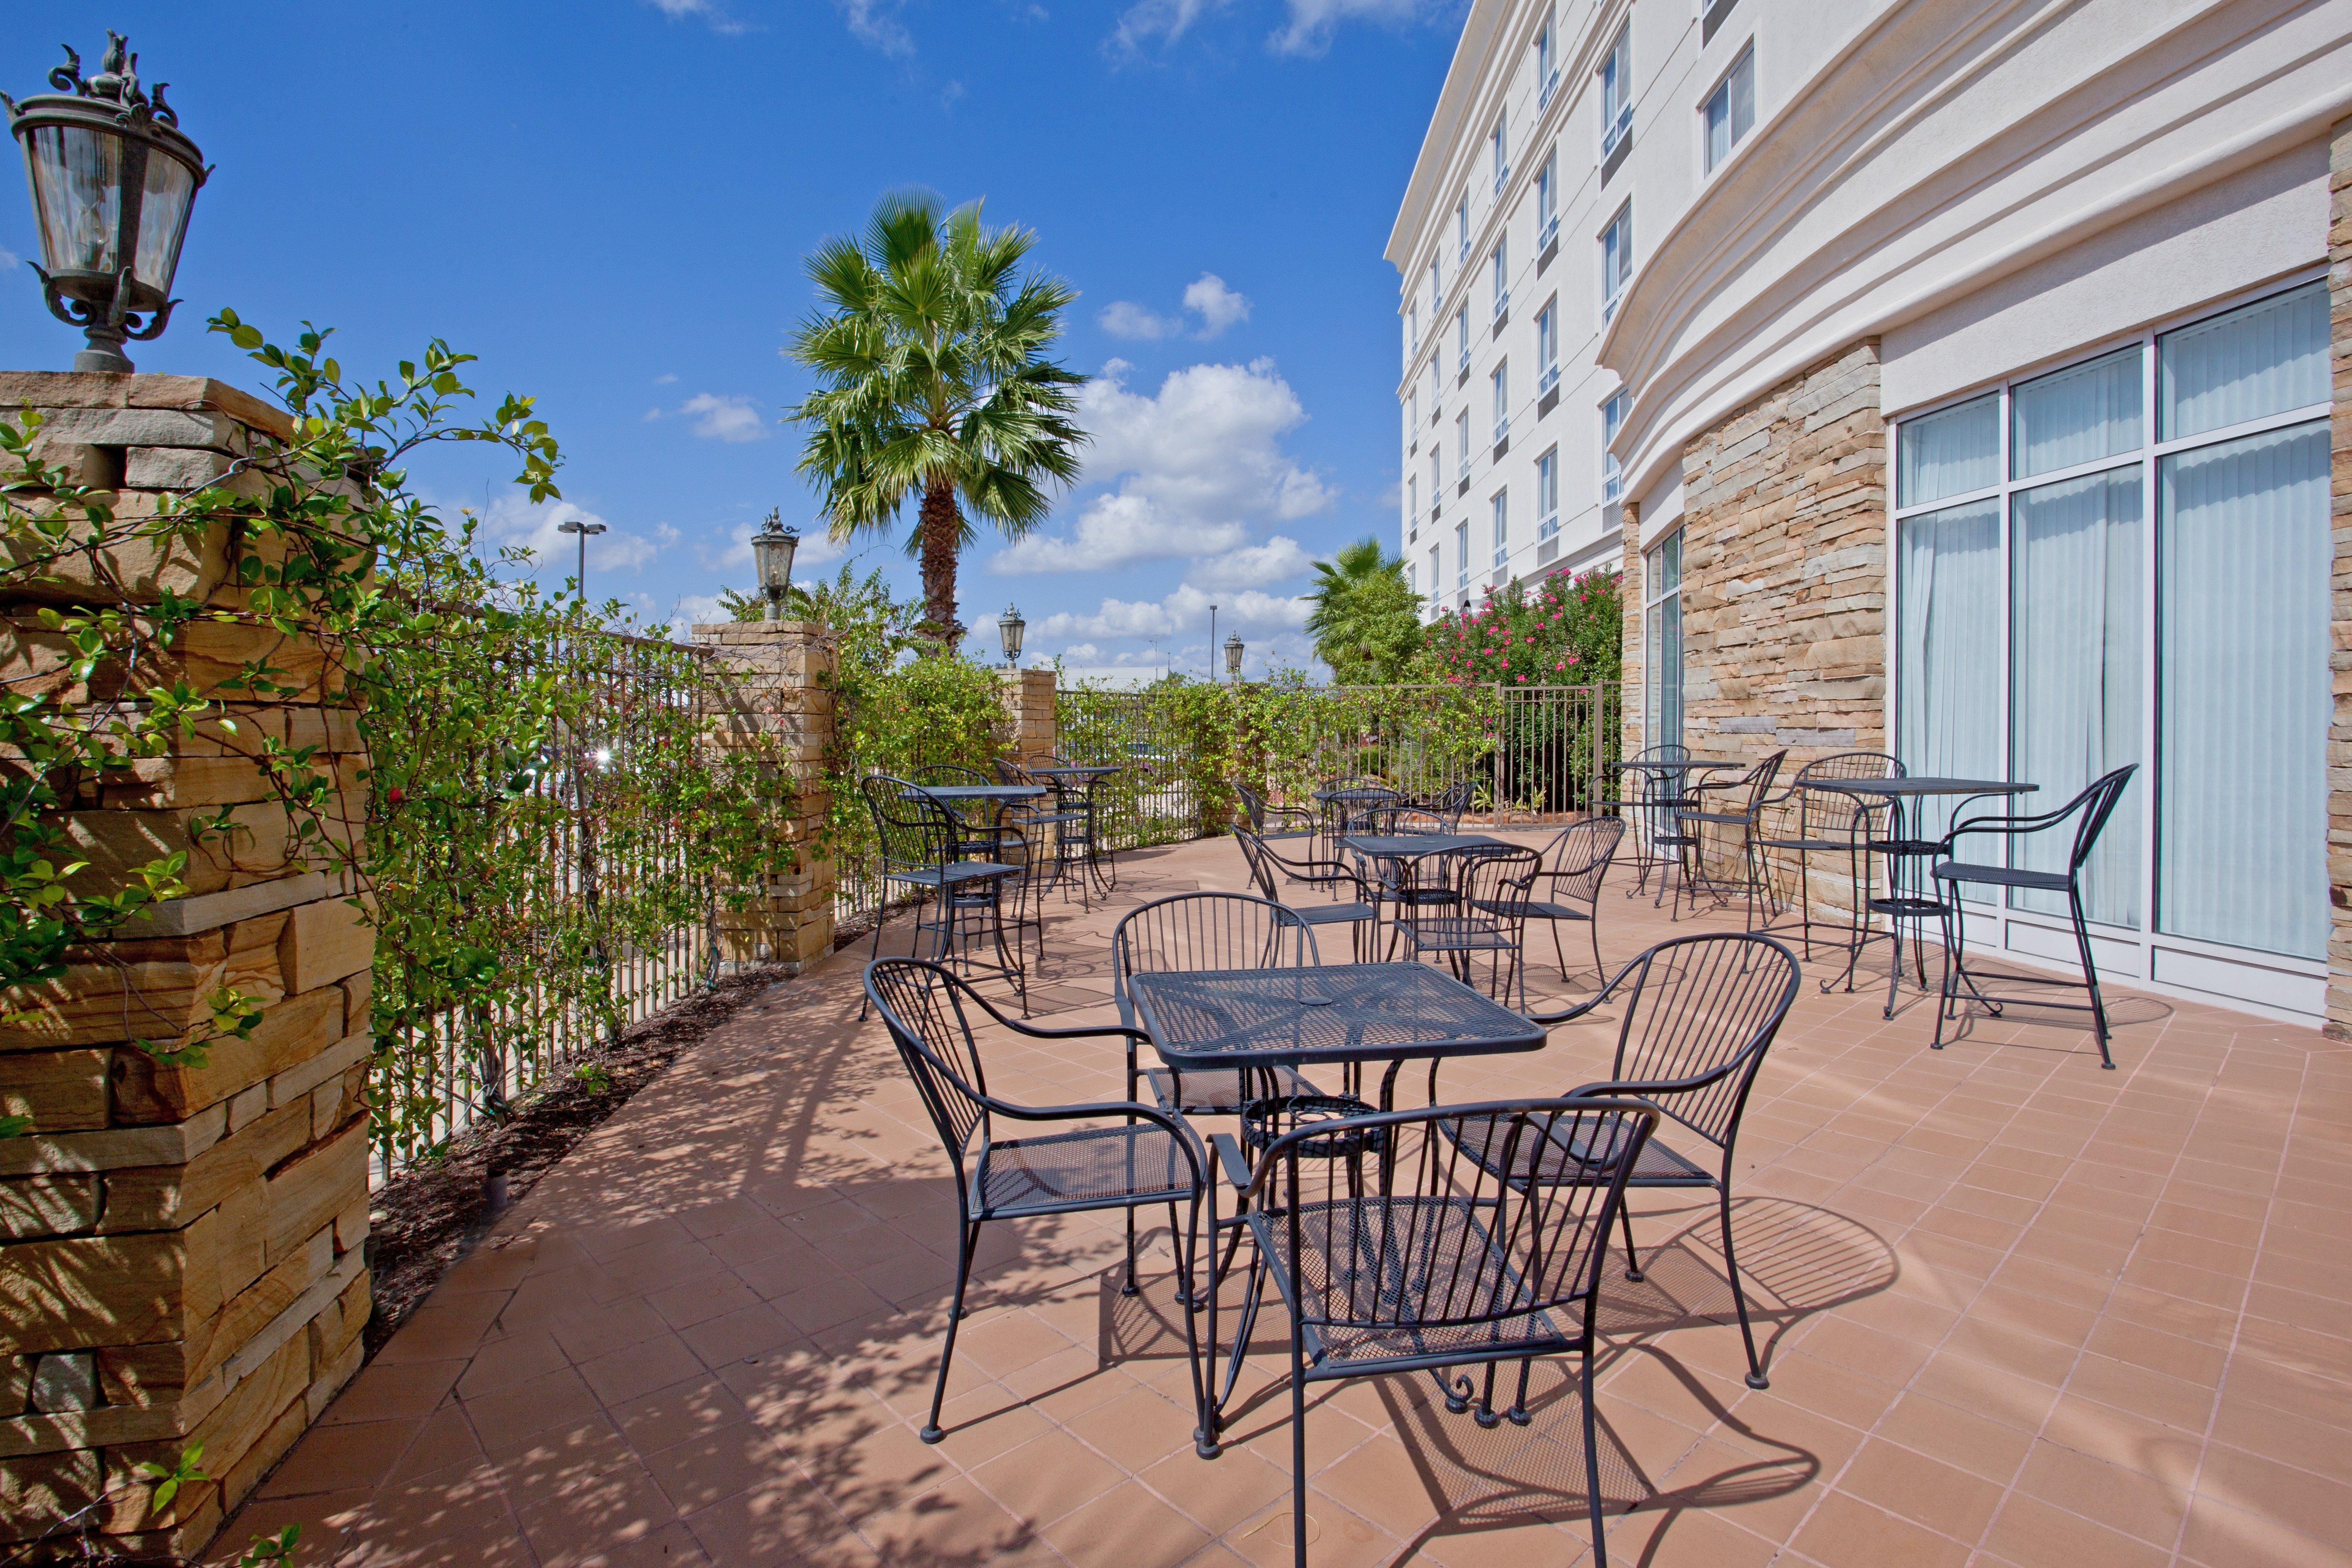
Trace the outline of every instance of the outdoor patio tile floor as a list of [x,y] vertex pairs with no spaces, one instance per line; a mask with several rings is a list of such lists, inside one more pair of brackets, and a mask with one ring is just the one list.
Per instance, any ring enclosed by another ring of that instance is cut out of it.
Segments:
[[[1931,1003],[1881,1018],[1885,969],[1826,995],[1811,981],[1837,972],[1817,945],[1803,993],[1760,1079],[1743,1137],[1736,1224],[1772,1387],[1748,1391],[1709,1202],[1636,1194],[1645,1279],[1608,1275],[1600,1400],[1612,1558],[1643,1564],[1958,1565],[2352,1564],[2352,1050],[2306,1030],[2151,995],[2119,995],[2113,1074],[2074,1025],[1978,1017],[1945,1052],[1928,1051]],[[1164,1215],[1141,1215],[1143,1295],[1118,1295],[1123,1234],[1115,1215],[1004,1224],[986,1232],[938,1447],[919,1443],[953,1270],[954,1226],[944,1158],[878,1023],[856,1020],[861,948],[787,986],[697,1047],[541,1180],[304,1437],[215,1547],[300,1521],[305,1564],[1104,1564],[1110,1568],[1288,1563],[1290,1437],[1279,1308],[1263,1314],[1224,1457],[1198,1460]],[[1410,1377],[1314,1389],[1307,1430],[1313,1563],[1555,1564],[1587,1557],[1579,1405],[1569,1368],[1545,1365],[1533,1381],[1534,1424],[1482,1431]],[[1108,1020],[1108,931],[1145,897],[1244,885],[1235,847],[1220,841],[1124,856],[1117,898],[1050,909],[1040,1015]],[[1448,1064],[1444,1094],[1549,1093],[1603,1075],[1613,1037],[1601,1022],[1560,1028],[1538,1056]],[[1117,1094],[1117,1047],[1065,1051],[1000,1040],[992,1087],[1055,1101]],[[1737,923],[1737,915],[1682,921],[1610,893],[1602,950],[1614,962],[1663,936]],[[1538,1002],[1570,993],[1539,963]]]

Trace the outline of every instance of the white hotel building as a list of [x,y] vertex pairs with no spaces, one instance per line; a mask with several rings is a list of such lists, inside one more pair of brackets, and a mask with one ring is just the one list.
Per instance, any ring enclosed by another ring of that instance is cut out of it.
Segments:
[[[1402,279],[1404,556],[1434,607],[1454,607],[1512,578],[1613,563],[1627,574],[1627,748],[1680,742],[1703,757],[1891,750],[1915,772],[2032,780],[2045,808],[2126,762],[2139,769],[2085,876],[2095,952],[2115,978],[2293,1017],[2352,1025],[2352,0],[1475,0],[1388,247]],[[2074,951],[2065,920],[2021,894],[1969,910],[1971,943],[2061,962]]]

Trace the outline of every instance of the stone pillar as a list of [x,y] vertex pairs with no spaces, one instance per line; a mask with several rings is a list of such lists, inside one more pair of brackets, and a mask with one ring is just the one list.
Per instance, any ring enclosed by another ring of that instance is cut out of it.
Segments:
[[1643,574],[1639,501],[1628,500],[1622,503],[1622,552],[1621,605],[1622,620],[1621,674],[1621,693],[1623,758],[1633,759],[1645,747],[1643,622]]
[[1054,752],[1057,742],[1056,710],[1057,676],[1052,668],[1000,671],[1003,701],[1009,722],[1008,750],[1013,757],[1025,764],[1045,761]]
[[2331,132],[2328,246],[2332,350],[2331,521],[2333,542],[2331,661],[2334,700],[2329,751],[2328,861],[2332,907],[2326,1033],[2339,1038],[2352,1037],[2352,118],[2336,122]]
[[[120,887],[121,868],[186,849],[186,896],[157,905],[107,942],[71,952],[63,977],[0,995],[0,1010],[22,1016],[0,1033],[0,1111],[31,1118],[29,1133],[0,1142],[0,1543],[24,1536],[197,1443],[207,1475],[155,1514],[136,1485],[100,1521],[127,1553],[195,1552],[357,1368],[371,1297],[362,1246],[367,1228],[369,1003],[373,940],[337,874],[288,863],[288,817],[249,756],[261,732],[317,747],[345,784],[337,831],[355,831],[365,812],[358,728],[316,643],[230,622],[196,622],[146,673],[214,693],[237,728],[207,720],[163,755],[81,784],[69,826],[90,864],[79,881],[91,892]],[[161,492],[210,483],[238,456],[290,433],[278,411],[218,382],[173,376],[25,373],[0,375],[0,406],[44,412],[38,455],[115,492],[118,517],[152,516]],[[165,588],[226,610],[239,607],[226,533],[184,549],[117,551],[113,566],[130,598],[152,603]],[[35,618],[38,607],[89,604],[93,570],[86,556],[50,577],[0,587],[15,675],[36,675],[62,662]],[[210,1034],[205,995],[230,984],[267,1004],[251,1038],[209,1041],[205,1065],[165,1065],[133,1040],[172,1053]],[[266,655],[299,693],[261,705],[220,691],[245,660]],[[233,835],[196,841],[191,822],[233,808]]]
[[769,879],[748,907],[717,912],[719,955],[723,964],[778,963],[793,974],[829,955],[834,946],[835,866],[824,848],[823,835],[830,803],[825,770],[834,737],[837,650],[831,636],[818,621],[704,624],[691,628],[696,642],[713,647],[734,696],[732,710],[717,718],[713,739],[719,746],[768,747],[782,773],[772,785],[778,803],[776,832],[795,852],[788,872]]

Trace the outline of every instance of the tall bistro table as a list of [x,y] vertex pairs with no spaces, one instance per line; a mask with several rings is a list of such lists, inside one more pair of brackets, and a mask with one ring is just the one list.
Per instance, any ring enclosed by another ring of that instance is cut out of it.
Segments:
[[1111,852],[1102,844],[1102,816],[1097,798],[1097,788],[1102,780],[1126,771],[1123,764],[1024,764],[1024,771],[1035,777],[1049,781],[1061,803],[1075,795],[1086,815],[1085,867],[1095,885],[1107,895],[1116,888],[1116,872]]
[[[1545,1044],[1546,1029],[1433,966],[1406,963],[1251,970],[1138,973],[1128,980],[1140,1025],[1162,1061],[1177,1071],[1239,1068],[1242,1082],[1271,1074],[1250,1070],[1318,1064],[1344,1064],[1353,1072],[1370,1063],[1386,1062],[1378,1109],[1392,1110],[1395,1079],[1406,1060],[1430,1061],[1433,1083],[1436,1063],[1460,1057],[1535,1051]],[[1254,1326],[1258,1293],[1254,1289],[1244,1309],[1222,1391],[1216,1394],[1203,1443],[1214,1443],[1223,1405],[1232,1394]],[[1215,1355],[1217,1281],[1224,1270],[1213,1265],[1208,1289],[1209,1345]],[[1235,1157],[1240,1152],[1220,1136],[1217,1142]],[[1213,1218],[1210,1250],[1217,1248]]]
[[[1457,855],[1477,849],[1512,847],[1501,840],[1483,835],[1444,834],[1411,834],[1391,835],[1351,834],[1341,837],[1337,843],[1365,859],[1381,862],[1384,871],[1376,879],[1380,889],[1398,904],[1401,917],[1408,904],[1408,894],[1422,891],[1418,887],[1408,889],[1402,868],[1404,862],[1430,856]],[[1453,902],[1453,895],[1448,893],[1443,901]],[[1379,932],[1376,918],[1374,936]]]
[[1683,826],[1673,815],[1682,805],[1688,776],[1692,773],[1737,765],[1711,760],[1687,759],[1680,760],[1631,760],[1610,763],[1610,771],[1620,776],[1620,816],[1625,808],[1622,780],[1630,775],[1639,780],[1643,798],[1630,804],[1641,814],[1634,860],[1639,875],[1625,895],[1629,900],[1645,889],[1651,869],[1657,869],[1661,882],[1653,907],[1664,900],[1668,858],[1657,853],[1661,844],[1668,844],[1676,851],[1671,864],[1682,867]]
[[[1868,842],[1868,847],[1887,860],[1886,892],[1866,900],[1869,911],[1887,915],[1891,953],[1889,986],[1883,1016],[1891,1019],[1902,972],[1901,922],[1913,921],[1915,955],[1926,988],[1924,960],[1918,953],[1922,928],[1928,918],[1943,921],[1958,910],[1927,887],[1929,862],[1948,853],[1945,841],[1920,837],[1919,815],[1927,800],[1937,797],[2011,796],[2034,793],[2038,784],[1952,777],[1916,776],[1818,781],[1810,787],[1874,800],[1890,806],[1889,837]],[[1843,976],[1850,992],[1863,949],[1873,938],[1866,930],[1857,931]],[[1834,978],[1821,982],[1823,993],[1832,988]],[[1957,940],[1946,927],[1946,942]]]
[[[966,853],[984,852],[983,858],[994,858],[996,852],[991,830],[1002,821],[1003,808],[1009,804],[1038,800],[1049,793],[1045,785],[997,783],[939,785],[910,785],[902,794],[907,799],[925,795],[954,810],[972,829],[973,836],[961,846]],[[993,820],[982,824],[964,815],[968,807],[990,806]]]

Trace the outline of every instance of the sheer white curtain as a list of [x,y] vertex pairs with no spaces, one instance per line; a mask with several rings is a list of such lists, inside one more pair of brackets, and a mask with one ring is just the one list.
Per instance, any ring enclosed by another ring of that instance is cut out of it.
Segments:
[[2142,444],[2142,384],[2140,348],[2135,346],[2018,385],[2012,395],[2011,477],[2024,479],[2137,450]]
[[2159,439],[2175,440],[2329,400],[2329,303],[2325,281],[2316,281],[2164,335],[2158,344],[2158,403],[2163,414]]
[[[1897,753],[1911,774],[1999,779],[2001,774],[2001,732],[2004,701],[2000,685],[2003,589],[2000,566],[2000,508],[1994,500],[1904,519],[1899,525]],[[1930,837],[1942,834],[1956,801],[1923,800],[1917,826]]]
[[1901,426],[1897,505],[1906,508],[1990,487],[1999,482],[2000,395],[1995,393],[1935,414],[1904,422]]
[[[2135,466],[2021,492],[2012,500],[2012,776],[2041,787],[2014,808],[2021,813],[2061,806],[2096,777],[2141,758],[2142,471]],[[2128,788],[2082,875],[2085,914],[2093,921],[2137,927],[2140,801],[2147,787],[2143,774]],[[2037,870],[2063,871],[2074,842],[2071,826],[2015,840],[2016,865]],[[2012,896],[2016,906],[2063,914],[2066,901],[2060,895],[2021,890]],[[2137,354],[2131,418],[2137,424]]]
[[2324,957],[2329,925],[2326,865],[2326,737],[2333,707],[2329,665],[2329,430],[2324,420],[2163,458],[2158,465],[2159,704],[2158,928],[2168,932],[2311,959]]

